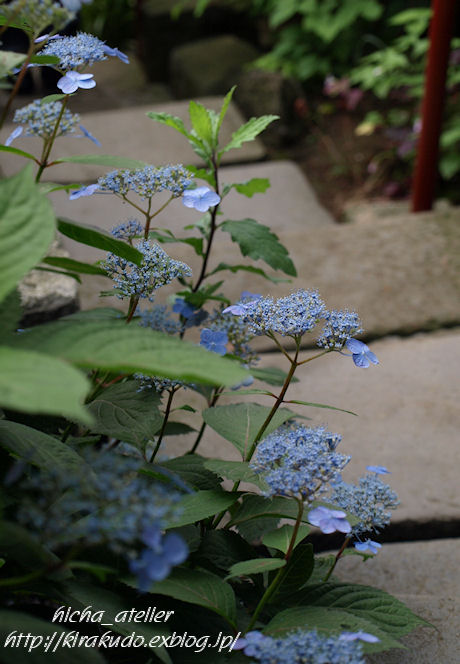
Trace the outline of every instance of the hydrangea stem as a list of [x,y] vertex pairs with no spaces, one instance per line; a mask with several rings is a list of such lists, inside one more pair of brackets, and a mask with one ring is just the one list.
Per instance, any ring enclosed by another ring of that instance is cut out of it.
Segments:
[[344,541],[340,549],[339,550],[336,555],[333,563],[328,571],[328,572],[323,580],[323,582],[327,582],[332,574],[339,560],[343,554],[348,545],[349,542],[351,538],[351,536],[347,536]]
[[36,47],[33,41],[31,41],[27,54],[26,58],[23,63],[16,80],[7,102],[0,117],[0,129],[2,128],[10,110],[12,104],[18,92],[27,71],[28,66],[36,48]]
[[70,96],[66,94],[61,104],[60,112],[53,130],[53,132],[50,138],[45,144],[44,148],[40,162],[41,162],[35,179],[37,183],[39,182],[43,172],[48,165],[48,161],[54,142],[55,141],[62,118]]
[[[286,566],[283,566],[278,572],[271,583],[266,590],[259,602],[256,608],[246,631],[247,632],[251,631],[256,622],[259,615],[264,607],[277,590],[285,575],[286,571]],[[298,505],[298,512],[295,524],[287,551],[283,559],[288,563],[295,545],[296,540],[303,514],[304,506],[302,499],[297,499]]]
[[152,463],[156,456],[161,445],[165,432],[171,410],[173,400],[175,393],[179,388],[176,387],[169,390],[168,398],[164,414],[164,417],[162,425],[155,448],[150,458],[149,462]]
[[[218,204],[212,208],[211,215],[211,224],[209,234],[207,240],[207,245],[203,260],[201,271],[195,286],[192,288],[192,292],[197,292],[201,284],[206,277],[206,271],[212,246],[214,236],[217,226],[216,224],[217,214],[219,208],[219,204]],[[215,193],[220,196],[219,191],[218,168],[215,156],[215,154],[212,155],[213,173],[215,184]]]
[[[207,425],[204,420],[199,431],[196,439],[192,447],[188,453],[193,454],[196,450],[201,440]],[[215,406],[222,392],[221,388],[215,388],[213,397],[212,398],[208,405],[209,408]]]

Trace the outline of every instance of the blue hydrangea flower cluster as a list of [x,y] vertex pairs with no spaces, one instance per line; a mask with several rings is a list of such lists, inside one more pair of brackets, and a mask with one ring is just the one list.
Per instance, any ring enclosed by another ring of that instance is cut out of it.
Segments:
[[348,640],[337,637],[327,637],[319,635],[316,631],[304,631],[300,629],[282,639],[266,636],[257,631],[248,632],[244,637],[238,640],[234,649],[242,649],[244,654],[263,664],[365,664],[362,652],[361,646],[357,640]]
[[81,542],[87,544],[106,543],[114,551],[132,558],[136,555],[136,546],[145,531],[153,526],[163,530],[166,521],[172,520],[180,513],[177,505],[181,494],[164,484],[154,484],[145,476],[137,473],[143,461],[107,451],[103,452],[90,451],[85,458],[87,462],[70,473],[39,470],[32,472],[28,478],[22,481],[20,487],[29,496],[22,504],[18,513],[18,521],[32,531],[51,548]]
[[194,326],[198,326],[208,318],[208,313],[204,309],[196,308],[185,300],[181,298],[176,298],[172,308],[174,312],[180,314],[182,321],[182,329],[186,329]]
[[362,332],[361,322],[358,316],[355,312],[334,310],[324,312],[323,317],[325,321],[325,325],[321,335],[317,341],[317,345],[323,348],[337,350],[341,350],[348,339]]
[[159,245],[148,240],[142,240],[135,243],[135,247],[144,255],[141,267],[116,255],[109,253],[106,259],[101,265],[114,282],[115,294],[121,299],[131,296],[153,300],[153,293],[159,288],[169,283],[177,277],[191,276],[191,269],[185,263],[172,259]]
[[397,494],[375,474],[369,473],[360,478],[357,485],[346,483],[342,481],[334,484],[330,500],[334,503],[358,518],[359,522],[353,526],[352,531],[355,536],[359,536],[364,533],[373,531],[377,532],[390,523],[391,513],[399,504]]
[[[39,99],[22,108],[16,110],[13,121],[18,124],[25,125],[25,136],[37,136],[47,140],[52,136],[62,108],[62,103],[58,101],[54,102],[42,103]],[[79,126],[80,120],[80,116],[65,109],[61,119],[57,133],[57,136],[65,136],[75,134]]]
[[143,543],[149,548],[144,549],[139,558],[131,561],[130,568],[131,572],[137,575],[139,591],[147,592],[153,582],[162,580],[168,576],[172,567],[180,564],[186,560],[188,556],[188,547],[181,537],[175,533],[170,533],[163,536],[160,529],[156,526],[152,526],[143,533],[142,538]]
[[111,230],[111,234],[118,239],[129,241],[135,238],[143,235],[144,231],[143,227],[138,220],[134,219],[130,219],[124,223],[118,225]]
[[172,317],[171,313],[165,305],[157,305],[152,308],[147,310],[138,310],[139,318],[139,323],[141,326],[150,328],[150,329],[172,335],[180,333],[182,326],[178,320]]
[[314,328],[325,312],[325,306],[316,290],[307,290],[301,289],[275,301],[272,297],[261,297],[254,300],[242,302],[223,311],[242,316],[243,321],[253,335],[258,336],[270,333],[277,333],[283,336],[297,337]]
[[171,390],[177,387],[180,387],[185,385],[182,381],[165,378],[155,377],[145,375],[141,373],[134,374],[134,378],[139,381],[139,387],[138,391],[144,391],[142,390],[152,389],[159,393],[167,390]]
[[59,69],[65,71],[76,70],[79,68],[93,65],[95,62],[102,61],[107,59],[106,44],[95,36],[88,33],[80,32],[75,36],[60,36],[48,42],[40,52],[40,55],[49,55],[59,57]]
[[2,9],[2,13],[7,19],[11,17],[16,19],[19,15],[21,20],[30,28],[34,35],[38,35],[47,27],[52,26],[54,30],[58,30],[62,28],[75,17],[69,7],[63,6],[53,0],[14,0],[7,5],[3,4]]
[[192,182],[190,174],[185,167],[180,164],[163,167],[156,167],[149,165],[140,169],[135,169],[115,170],[98,179],[98,185],[101,190],[110,191],[116,194],[125,195],[130,191],[137,193],[141,198],[146,199],[153,197],[156,194],[165,190],[170,191],[174,197],[181,196],[183,192]]
[[326,431],[323,427],[307,428],[297,423],[282,426],[259,443],[250,467],[262,475],[268,487],[264,495],[271,496],[277,495],[296,497],[311,502],[327,491],[327,483],[338,479],[339,474],[349,461],[351,457],[334,451],[341,437]]
[[212,330],[208,328],[201,329],[200,338],[200,345],[211,352],[213,352],[222,356],[226,355],[227,351],[228,336],[225,331]]
[[240,316],[229,314],[222,314],[222,310],[215,310],[210,316],[206,324],[208,328],[212,330],[227,333],[228,341],[233,345],[232,354],[242,359],[250,366],[254,366],[257,362],[259,358],[257,354],[251,347],[249,343],[253,336],[249,330],[247,325]]

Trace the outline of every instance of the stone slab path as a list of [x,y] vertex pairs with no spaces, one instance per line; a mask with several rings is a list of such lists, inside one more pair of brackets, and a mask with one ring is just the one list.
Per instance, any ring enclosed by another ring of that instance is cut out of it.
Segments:
[[343,581],[367,585],[371,584],[395,595],[415,612],[433,625],[434,629],[427,627],[419,628],[413,633],[402,639],[408,650],[394,650],[369,657],[369,661],[376,664],[458,664],[458,644],[460,640],[459,606],[460,588],[460,578],[458,574],[458,539],[444,539],[438,540],[391,544],[384,545],[375,558],[363,564],[359,558],[352,556],[345,557],[338,565],[336,575]]
[[[416,521],[419,525],[450,520],[460,522],[460,502],[458,492],[458,432],[460,428],[460,382],[457,377],[460,358],[460,329],[415,335],[407,338],[390,337],[371,343],[372,348],[381,364],[365,369],[357,368],[349,357],[334,353],[299,368],[296,374],[300,381],[291,386],[286,398],[336,406],[356,413],[358,417],[337,411],[286,404],[295,412],[312,419],[305,426],[323,426],[343,436],[339,452],[352,455],[352,460],[342,475],[346,481],[356,481],[365,471],[366,465],[384,465],[391,471],[388,481],[398,494],[401,504],[393,514],[392,524],[406,524],[409,530]],[[232,445],[208,429],[198,450],[205,456],[217,455],[237,459]],[[278,353],[262,355],[260,367],[277,367],[287,371],[287,360]],[[185,391],[182,398],[199,410],[204,402],[191,391]],[[257,395],[243,398],[268,406],[272,406],[273,398]],[[236,403],[244,399],[236,392],[223,397],[219,404]],[[183,437],[174,444],[174,453],[184,453],[190,446]],[[300,359],[308,358],[312,352],[305,352]],[[265,386],[258,382],[253,386],[259,389]]]
[[[132,158],[156,165],[165,165],[171,163],[181,163],[198,165],[201,163],[184,137],[174,130],[151,120],[146,114],[150,111],[170,113],[182,119],[189,127],[188,114],[188,101],[176,101],[130,108],[122,108],[110,111],[100,111],[84,114],[82,121],[87,130],[101,142],[102,147],[98,148],[90,140],[83,138],[62,137],[57,140],[52,155],[53,159],[85,154],[107,154]],[[55,173],[50,167],[42,179],[63,182],[92,182],[105,171],[99,166],[76,164],[66,164],[59,167]],[[239,150],[231,150],[224,154],[222,163],[229,163],[255,161],[264,158],[266,153],[262,143],[257,140],[244,144]],[[245,121],[235,105],[230,104],[222,129],[222,145],[229,141],[232,133]],[[0,166],[6,175],[11,175],[24,167],[24,159],[8,153],[0,153]],[[41,154],[42,140],[32,137],[18,138],[14,146],[36,155]],[[222,97],[206,97],[198,100],[207,107],[218,111],[222,104]],[[15,126],[10,124],[2,130],[0,140],[4,142]]]

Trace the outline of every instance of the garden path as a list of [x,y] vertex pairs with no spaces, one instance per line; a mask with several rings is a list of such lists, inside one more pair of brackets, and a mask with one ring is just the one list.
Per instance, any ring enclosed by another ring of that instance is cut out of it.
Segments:
[[[339,574],[343,579],[366,583],[368,573],[375,574],[371,581],[386,590],[397,592],[417,611],[437,627],[439,632],[425,629],[406,640],[410,651],[385,653],[373,659],[380,664],[455,662],[455,589],[449,580],[457,575],[457,540],[441,538],[457,536],[460,522],[456,454],[460,417],[459,413],[460,307],[460,210],[447,208],[414,217],[400,210],[385,217],[379,208],[369,207],[366,221],[356,214],[349,224],[338,225],[318,203],[310,186],[294,162],[264,162],[264,146],[258,140],[241,151],[230,152],[221,179],[242,182],[253,177],[269,177],[272,185],[266,194],[247,199],[232,191],[225,203],[226,215],[234,220],[252,216],[273,229],[289,249],[300,275],[293,283],[267,287],[267,283],[235,274],[225,286],[236,301],[242,288],[281,295],[296,287],[318,287],[328,306],[357,308],[381,365],[364,370],[355,368],[350,359],[334,355],[303,369],[290,397],[325,403],[355,411],[360,416],[296,406],[316,424],[327,423],[331,430],[343,433],[343,451],[353,453],[352,473],[361,474],[367,464],[387,465],[392,472],[391,483],[402,499],[385,539],[401,542],[387,545],[365,570],[347,557]],[[174,133],[147,120],[145,111],[154,109],[137,89],[139,106],[125,108],[122,83],[112,76],[111,82],[100,86],[102,97],[114,101],[113,80],[121,89],[119,109],[85,114],[84,125],[103,143],[102,152],[133,157],[158,164],[193,161],[193,153]],[[62,191],[52,195],[58,214],[108,228],[132,216],[131,211],[113,197],[95,196],[70,202]],[[192,220],[192,213],[175,200],[157,221],[177,231]],[[102,278],[82,284],[81,298],[83,307],[114,304],[109,298],[97,299],[99,287],[108,288],[110,283]],[[208,431],[202,443],[202,452],[234,459],[232,446]],[[70,166],[59,174],[68,182],[92,182],[101,168]],[[100,257],[96,250],[63,240],[73,258],[92,261]],[[61,155],[96,151],[86,141],[62,140]],[[240,260],[235,246],[228,239],[217,248],[216,262]],[[154,108],[185,117],[187,103],[166,101]],[[268,352],[263,343],[261,365],[282,366],[282,356]],[[193,253],[177,244],[173,256],[194,263]],[[230,106],[230,132],[241,122],[237,108]],[[174,443],[176,453],[189,448],[186,436]],[[8,173],[17,169],[14,158],[0,164]],[[33,152],[32,142],[18,146]],[[186,392],[189,404],[198,397]],[[232,158],[238,158],[240,163],[230,166]],[[216,105],[217,99],[203,101]]]

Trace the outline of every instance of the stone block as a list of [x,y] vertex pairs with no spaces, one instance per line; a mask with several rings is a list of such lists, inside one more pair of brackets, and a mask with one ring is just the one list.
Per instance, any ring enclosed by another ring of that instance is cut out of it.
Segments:
[[277,115],[281,118],[272,124],[264,131],[263,138],[274,146],[291,142],[297,138],[306,129],[295,112],[295,100],[304,96],[300,82],[284,77],[281,73],[255,69],[250,69],[239,76],[233,99],[247,117],[257,116],[269,114]]
[[[258,164],[224,167],[221,172],[221,183],[244,182],[254,177],[270,178],[271,186],[264,195],[258,194],[249,199],[232,190],[224,200],[223,208],[226,218],[237,220],[252,217],[271,228],[276,233],[285,234],[286,227],[296,229],[303,234],[308,229],[333,225],[332,217],[318,204],[314,193],[298,167],[293,162],[266,162]],[[95,195],[70,201],[64,192],[60,191],[51,195],[57,215],[80,221],[109,230],[119,223],[137,215],[137,211],[114,196]],[[200,214],[184,207],[180,200],[175,200],[154,220],[158,226],[168,228],[178,235],[189,235],[182,230],[184,226],[198,220]],[[220,262],[251,263],[243,258],[237,246],[231,242],[229,235],[222,233],[216,243],[216,258],[212,258],[212,267]],[[100,286],[104,289],[110,288],[110,283],[102,278],[95,279],[83,277],[83,287],[81,291],[82,308],[100,305],[107,306],[107,300],[98,300],[97,291]],[[103,257],[102,252],[63,238],[63,244],[75,259],[90,262]],[[169,244],[166,248],[171,255],[187,262],[197,271],[201,262],[189,246]],[[238,298],[242,289],[242,280],[233,274],[226,287],[229,297]],[[246,290],[251,286],[253,274],[243,279]],[[264,281],[262,288],[278,288]],[[157,200],[158,208],[166,198],[159,196]],[[229,273],[221,273],[225,277]]]
[[258,51],[249,43],[229,34],[188,43],[174,49],[171,54],[170,65],[170,79],[172,89],[176,96],[181,98],[220,94],[225,94],[235,83],[244,68],[258,56]]
[[[31,270],[18,285],[23,311],[21,322],[21,327],[27,327],[52,320],[75,312],[79,309],[78,294],[78,284],[75,279],[52,272],[37,270]],[[63,257],[68,257],[69,253],[54,243],[48,252],[48,255]]]
[[[458,497],[457,440],[460,427],[458,365],[460,354],[460,329],[418,335],[408,338],[391,337],[370,344],[381,363],[366,370],[356,367],[350,358],[334,353],[300,367],[296,374],[300,381],[292,385],[287,394],[287,407],[312,419],[306,426],[327,426],[328,430],[339,433],[344,437],[338,450],[353,457],[343,474],[345,481],[355,481],[366,472],[366,465],[384,465],[391,471],[386,480],[398,494],[401,504],[393,513],[391,524],[403,537],[405,528],[410,529],[413,536],[424,537],[438,529],[449,533],[460,519],[460,503]],[[239,458],[233,446],[208,428],[199,447],[200,454],[225,458]],[[243,396],[236,392],[221,398],[219,404],[250,400],[269,407],[274,399],[263,395]],[[279,353],[264,353],[261,359],[260,367],[276,367],[288,370],[287,360]],[[292,399],[329,405],[355,412],[356,416],[339,411],[289,404]],[[188,390],[181,397],[197,409],[205,408],[204,400]],[[181,439],[173,443],[175,452],[189,449]],[[193,423],[195,416],[185,414],[186,421]],[[310,351],[301,355],[301,360],[310,357]],[[263,385],[258,382],[253,386],[259,389]]]
[[256,30],[254,24],[244,12],[245,6],[238,7],[234,0],[214,0],[206,9],[205,14],[199,17],[194,14],[196,0],[191,0],[183,4],[180,15],[172,17],[171,12],[178,4],[176,0],[147,0],[142,3],[141,13],[141,43],[143,51],[145,65],[151,80],[161,80],[167,82],[169,78],[169,58],[172,50],[186,43],[231,32],[237,34],[244,39],[254,40],[256,36]]
[[375,558],[363,564],[361,560],[349,555],[339,562],[336,574],[341,581],[375,586],[396,596],[415,612],[433,625],[435,629],[427,627],[419,628],[411,634],[401,639],[409,650],[394,650],[369,657],[369,662],[380,664],[451,664],[458,662],[459,625],[458,621],[460,588],[458,571],[458,539],[445,539],[441,540],[386,544]]
[[[184,137],[172,129],[153,121],[145,114],[150,111],[165,112],[180,117],[189,127],[188,112],[188,101],[178,101],[119,109],[103,112],[86,113],[82,117],[82,124],[101,142],[102,147],[98,148],[87,139],[81,138],[64,137],[57,139],[51,158],[62,158],[76,155],[100,153],[132,158],[160,166],[172,163],[180,163],[200,165],[200,159],[195,154]],[[55,168],[51,167],[45,171],[43,179],[62,182],[92,182],[100,175],[111,169],[98,166],[78,164],[61,164]],[[241,149],[228,151],[223,158],[223,163],[254,161],[264,158],[265,151],[261,141],[257,140],[243,144]],[[234,104],[230,104],[222,129],[222,144],[228,142],[233,132],[244,123],[244,119]],[[9,153],[1,153],[0,158],[0,166],[5,175],[11,175],[24,167],[24,159]],[[13,145],[36,155],[40,155],[42,147],[42,140],[32,137],[20,137]],[[199,99],[206,106],[218,111],[222,104],[222,97],[210,97]],[[12,130],[13,125],[3,128],[0,139],[3,143]]]

